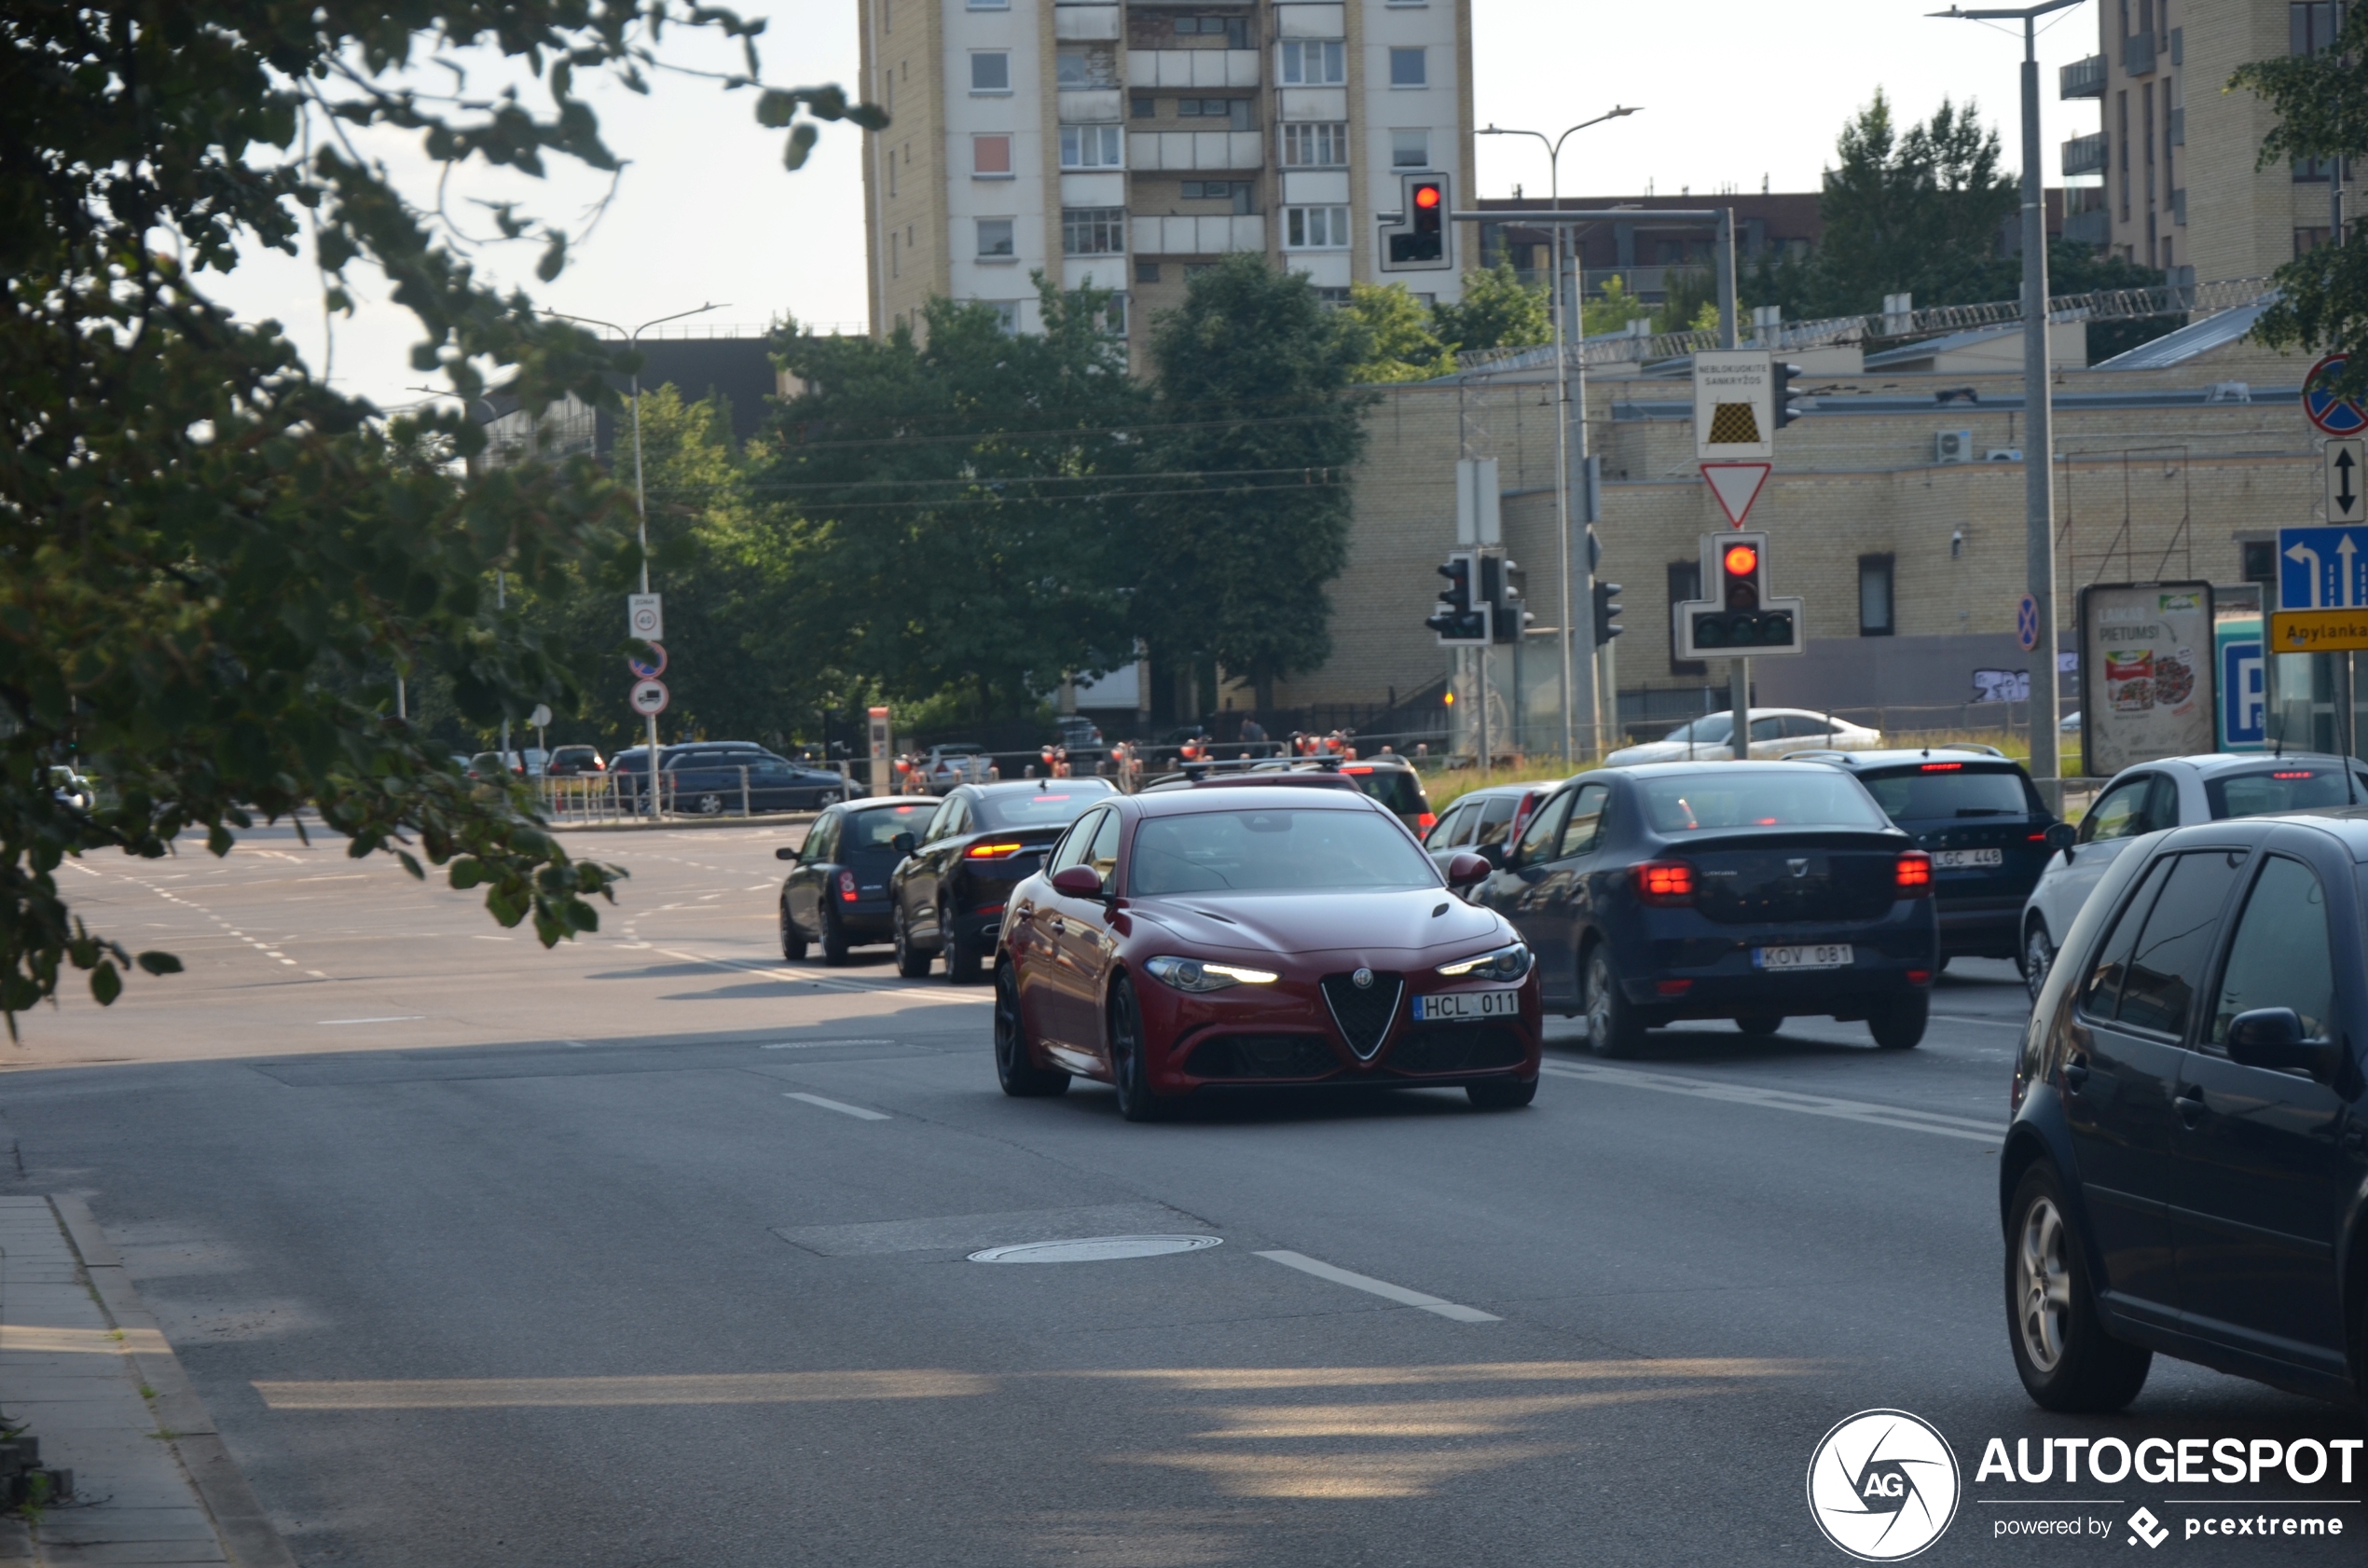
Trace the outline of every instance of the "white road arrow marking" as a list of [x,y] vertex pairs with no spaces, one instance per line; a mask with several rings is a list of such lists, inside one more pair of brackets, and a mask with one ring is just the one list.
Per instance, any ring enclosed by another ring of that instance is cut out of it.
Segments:
[[2308,608],[2316,609],[2321,607],[2322,586],[2320,579],[2320,559],[2317,552],[2298,543],[2285,552],[2286,557],[2300,563],[2306,563],[2311,584],[2311,601]]
[[2335,552],[2340,558],[2339,584],[2341,594],[2340,607],[2352,607],[2356,596],[2354,590],[2354,558],[2357,550],[2347,532],[2341,536]]

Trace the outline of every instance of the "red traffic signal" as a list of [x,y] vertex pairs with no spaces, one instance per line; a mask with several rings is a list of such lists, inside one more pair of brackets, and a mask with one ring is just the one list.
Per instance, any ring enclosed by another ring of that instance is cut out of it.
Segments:
[[1728,576],[1748,576],[1755,571],[1758,562],[1758,552],[1748,544],[1736,544],[1727,549],[1724,556],[1724,570]]
[[1418,210],[1431,210],[1440,206],[1442,195],[1438,186],[1425,184],[1415,186],[1414,203]]

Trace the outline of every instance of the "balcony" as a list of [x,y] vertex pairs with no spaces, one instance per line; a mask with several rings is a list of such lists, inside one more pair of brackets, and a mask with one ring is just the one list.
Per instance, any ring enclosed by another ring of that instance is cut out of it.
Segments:
[[2059,97],[2063,100],[2101,99],[2104,95],[2107,74],[2107,61],[2100,53],[2059,67]]
[[1127,53],[1127,85],[1134,89],[1190,89],[1256,88],[1260,82],[1260,51],[1253,49],[1130,49]]
[[1265,218],[1261,214],[1190,217],[1162,217],[1137,216],[1132,219],[1132,240],[1137,256],[1210,255],[1240,251],[1262,253],[1266,250]]
[[1054,9],[1054,32],[1056,39],[1062,41],[1116,41],[1122,36],[1122,9],[1118,4],[1090,5],[1060,3]]
[[1136,172],[1235,172],[1262,169],[1264,162],[1264,137],[1258,131],[1136,132],[1129,136],[1128,166]]
[[2061,173],[2067,178],[2086,174],[2100,174],[2107,167],[2107,134],[2099,132],[2066,140],[2061,147]]
[[2135,76],[2150,74],[2155,70],[2157,52],[2156,35],[2151,32],[2132,34],[2123,41],[2123,64],[2126,74]]
[[2111,241],[2111,215],[2108,208],[2099,207],[2086,211],[2068,214],[2062,222],[2061,236],[2066,242],[2084,244],[2101,249]]

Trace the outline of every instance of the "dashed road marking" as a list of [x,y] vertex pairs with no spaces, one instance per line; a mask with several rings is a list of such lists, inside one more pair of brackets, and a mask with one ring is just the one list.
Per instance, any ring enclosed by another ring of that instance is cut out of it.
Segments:
[[1722,1101],[1742,1106],[1831,1118],[1994,1145],[2003,1136],[2003,1123],[1988,1123],[1973,1119],[1865,1102],[1605,1066],[1549,1062],[1541,1065],[1540,1072],[1553,1076]]
[[1499,1316],[1368,1276],[1350,1272],[1290,1250],[1260,1251],[1256,1255],[1314,1276],[1460,1322],[1474,1323],[1503,1321]]
[[426,1015],[394,1015],[387,1016],[316,1021],[319,1026],[371,1025],[397,1022],[422,1021]]
[[888,1115],[811,1093],[792,1092],[783,1096],[864,1121],[883,1121],[891,1119]]

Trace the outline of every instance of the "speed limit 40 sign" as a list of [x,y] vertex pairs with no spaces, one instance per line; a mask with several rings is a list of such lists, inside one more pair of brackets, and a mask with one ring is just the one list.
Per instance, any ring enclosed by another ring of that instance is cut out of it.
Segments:
[[630,690],[629,704],[637,713],[646,717],[654,717],[666,711],[670,702],[670,691],[661,680],[646,679],[636,682]]
[[661,640],[665,635],[661,595],[653,593],[627,595],[629,635],[646,641]]

